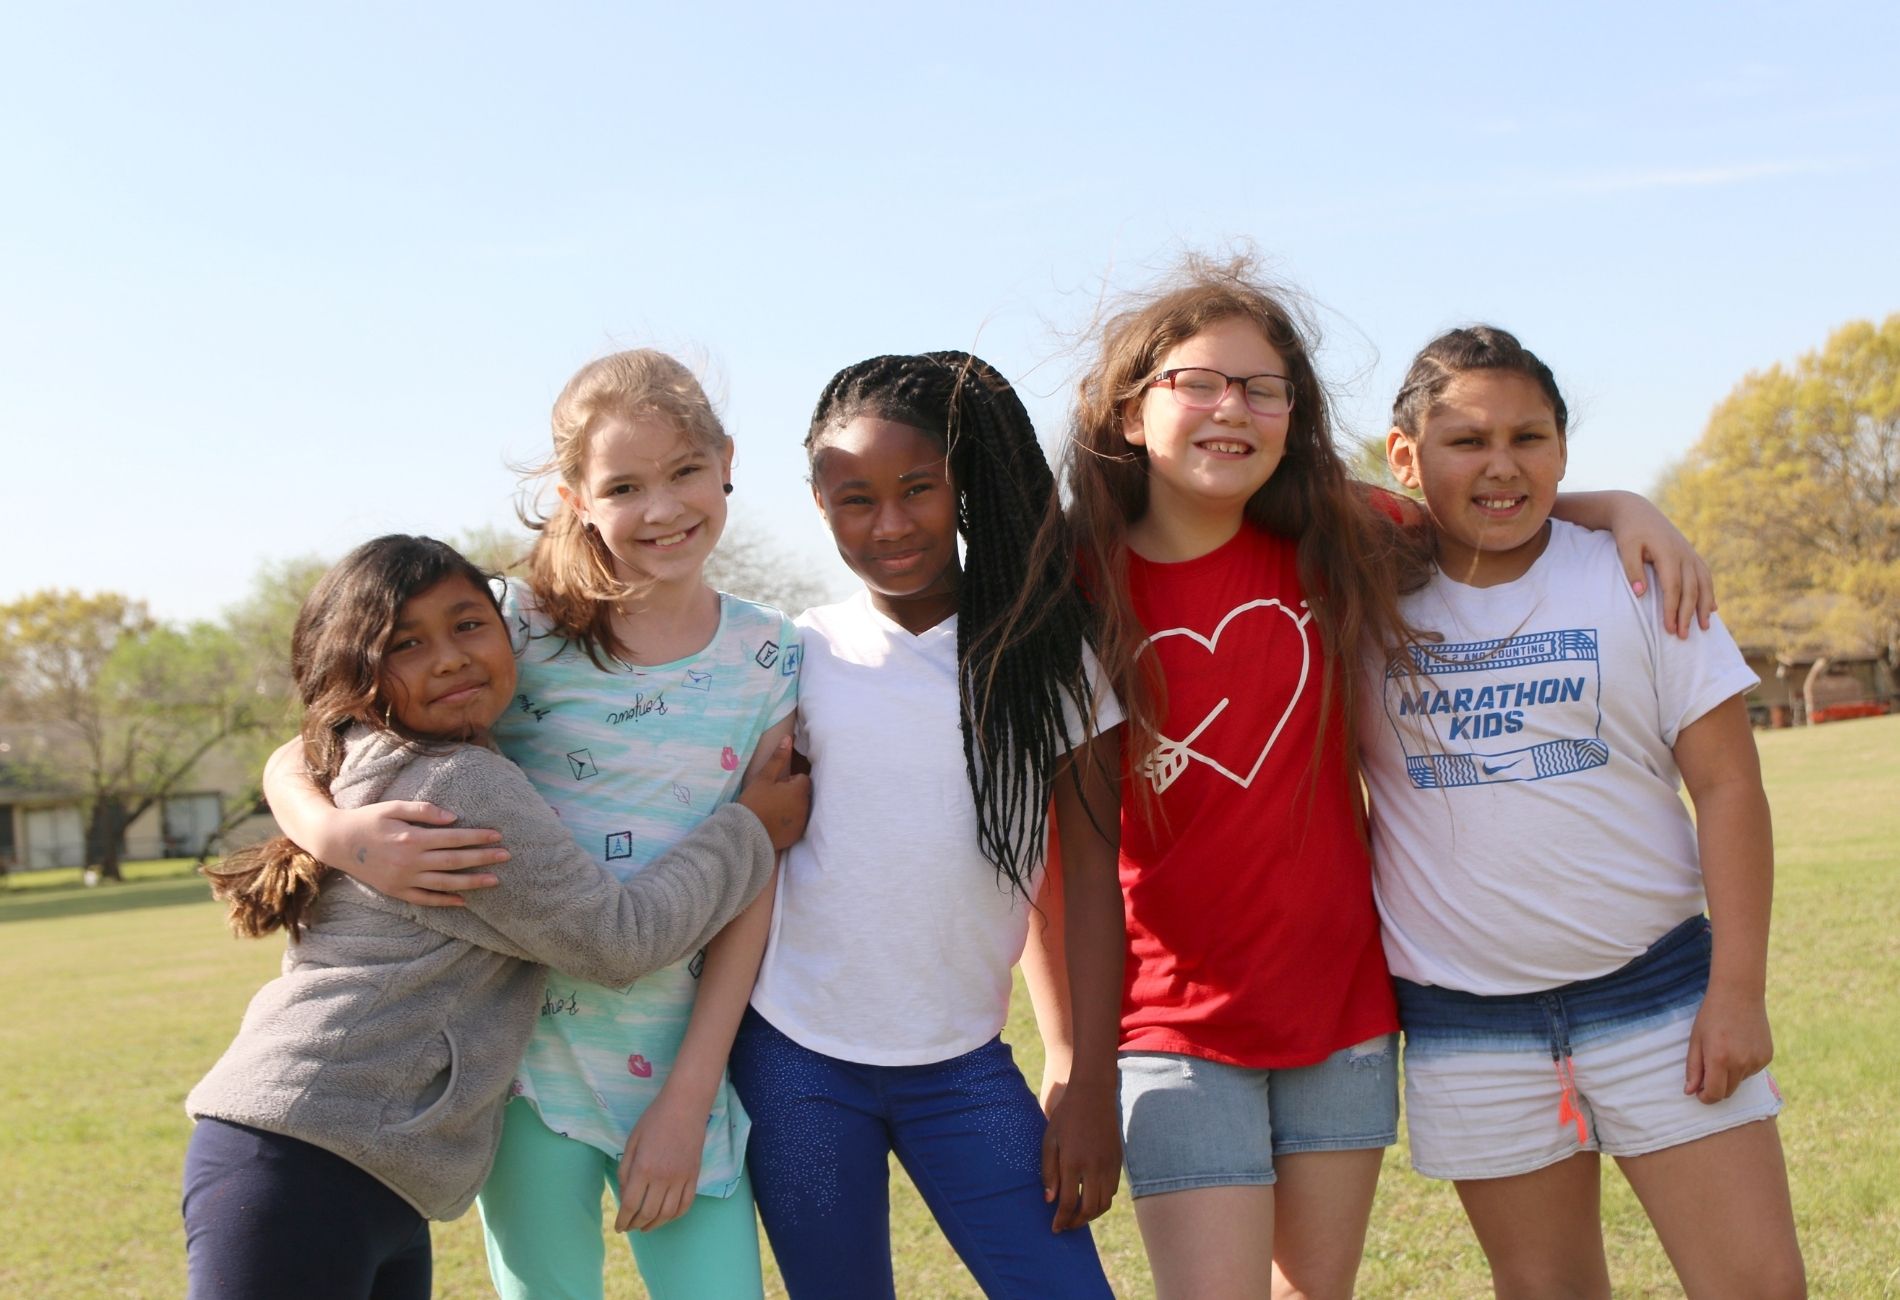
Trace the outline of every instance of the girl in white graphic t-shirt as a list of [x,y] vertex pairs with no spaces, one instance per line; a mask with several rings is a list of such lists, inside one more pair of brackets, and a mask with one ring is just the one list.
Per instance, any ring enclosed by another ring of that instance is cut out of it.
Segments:
[[[1382,698],[1360,715],[1377,896],[1405,1037],[1406,1104],[1415,1166],[1455,1183],[1502,1295],[1610,1295],[1598,1210],[1600,1152],[1614,1155],[1642,1201],[1689,1296],[1802,1295],[1803,1272],[1776,1123],[1781,1098],[1765,1068],[1772,1050],[1764,997],[1772,874],[1770,817],[1743,698],[1755,679],[1719,622],[1683,641],[1661,634],[1653,598],[1630,591],[1609,540],[1549,518],[1566,462],[1567,409],[1550,369],[1505,331],[1478,325],[1445,333],[1419,353],[1397,398],[1386,452],[1396,479],[1422,495],[1435,531],[1436,574],[1402,606],[1421,637],[1367,681]],[[1679,779],[1696,805],[1693,823],[1678,796]]]

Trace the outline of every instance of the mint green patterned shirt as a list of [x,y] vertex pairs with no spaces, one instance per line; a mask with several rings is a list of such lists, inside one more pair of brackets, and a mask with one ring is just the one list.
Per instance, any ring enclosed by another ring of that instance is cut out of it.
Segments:
[[[793,713],[801,648],[797,628],[777,610],[721,593],[719,627],[707,647],[691,656],[665,665],[596,667],[583,650],[550,633],[526,586],[511,583],[503,594],[503,608],[517,652],[519,675],[515,704],[493,729],[502,752],[521,767],[581,845],[622,878],[636,872],[739,791],[745,768],[764,732]],[[534,1105],[550,1129],[618,1157],[630,1131],[669,1075],[687,1026],[704,953],[617,990],[552,973],[535,1031],[514,1085],[517,1096]],[[741,1172],[749,1121],[728,1082],[722,1082],[710,1116],[698,1189],[702,1194],[729,1195]]]

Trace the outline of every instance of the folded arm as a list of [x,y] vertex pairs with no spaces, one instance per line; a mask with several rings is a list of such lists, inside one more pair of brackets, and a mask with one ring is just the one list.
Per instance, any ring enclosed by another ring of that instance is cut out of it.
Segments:
[[301,738],[294,738],[274,751],[266,765],[262,789],[282,831],[312,856],[388,896],[421,906],[462,907],[461,891],[488,888],[498,883],[496,875],[479,869],[509,861],[501,833],[482,824],[454,825],[458,815],[425,800],[391,801],[341,810],[309,778]]
[[1658,508],[1637,493],[1610,491],[1559,493],[1552,516],[1594,531],[1608,531],[1614,536],[1627,578],[1639,596],[1647,588],[1646,564],[1656,572],[1665,631],[1687,638],[1693,623],[1706,630],[1716,607],[1713,573],[1688,540]]
[[776,859],[772,839],[758,815],[739,804],[718,810],[673,847],[626,880],[617,879],[580,846],[516,766],[487,750],[461,749],[417,792],[464,816],[484,820],[500,828],[517,851],[500,887],[469,894],[464,910],[415,910],[415,919],[435,930],[599,984],[620,987],[697,951],[762,891]]

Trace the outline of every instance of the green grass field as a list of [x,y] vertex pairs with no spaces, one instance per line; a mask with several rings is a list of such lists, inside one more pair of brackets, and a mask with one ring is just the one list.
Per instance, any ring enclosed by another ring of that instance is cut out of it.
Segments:
[[[0,978],[8,1011],[0,1027],[0,1209],[0,1296],[174,1297],[184,1288],[177,1185],[188,1127],[181,1098],[226,1044],[253,989],[274,973],[281,945],[231,941],[201,882],[176,863],[138,867],[131,883],[82,890],[73,874],[14,877],[0,892]],[[1789,1104],[1781,1123],[1813,1293],[1818,1296],[1900,1296],[1900,1127],[1886,1118],[1900,1070],[1900,717],[1765,734],[1760,741],[1775,811],[1780,874],[1769,992],[1779,1048],[1775,1070]],[[1489,1282],[1449,1189],[1412,1176],[1397,1152],[1389,1154],[1360,1285],[1363,1296],[1484,1296]],[[898,1171],[894,1194],[900,1294],[924,1298],[976,1294]],[[1676,1295],[1674,1279],[1628,1191],[1614,1172],[1606,1172],[1606,1227],[1618,1296]],[[474,1216],[436,1228],[437,1295],[450,1298],[489,1295]],[[1119,1295],[1152,1295],[1126,1196],[1097,1229]],[[1040,1050],[1021,997],[1007,1032],[1033,1081],[1040,1067]],[[644,1295],[624,1250],[612,1255],[608,1296]]]

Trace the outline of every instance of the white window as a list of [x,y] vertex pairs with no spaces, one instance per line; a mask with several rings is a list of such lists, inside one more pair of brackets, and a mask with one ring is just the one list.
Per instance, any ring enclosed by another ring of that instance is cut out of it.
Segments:
[[168,857],[195,857],[203,848],[208,837],[218,828],[223,816],[220,797],[216,793],[169,796],[162,801],[163,817],[164,855]]
[[77,807],[61,807],[26,809],[23,816],[24,850],[22,866],[29,870],[85,864],[85,828]]

